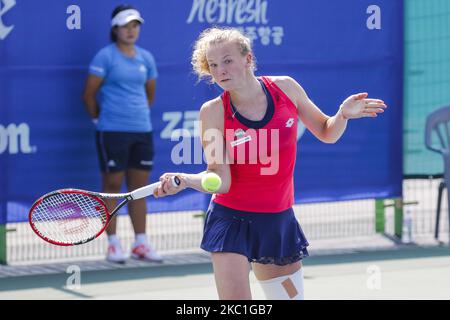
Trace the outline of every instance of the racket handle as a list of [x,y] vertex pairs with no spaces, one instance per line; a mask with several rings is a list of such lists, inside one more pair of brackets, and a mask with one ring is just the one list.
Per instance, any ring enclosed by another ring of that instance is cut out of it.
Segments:
[[[142,187],[131,192],[131,198],[134,200],[143,198],[154,194],[155,189],[159,187],[161,183],[162,182],[157,182],[152,184]],[[179,186],[181,183],[180,179],[176,176],[173,176],[171,179],[172,185],[175,187]]]

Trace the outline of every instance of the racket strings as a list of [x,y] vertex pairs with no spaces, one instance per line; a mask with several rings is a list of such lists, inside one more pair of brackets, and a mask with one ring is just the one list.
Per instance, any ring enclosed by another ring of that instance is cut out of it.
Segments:
[[77,243],[91,238],[98,234],[104,227],[107,222],[107,218],[108,214],[103,202],[99,199],[82,193],[71,192],[65,193],[58,193],[45,198],[34,208],[31,219],[34,225],[41,235],[56,242],[71,244]]

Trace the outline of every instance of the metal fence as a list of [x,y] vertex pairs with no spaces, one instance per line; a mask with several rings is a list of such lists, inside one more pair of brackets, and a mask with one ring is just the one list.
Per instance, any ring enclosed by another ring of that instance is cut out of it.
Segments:
[[[313,246],[322,240],[331,240],[336,246],[341,242],[348,242],[353,239],[368,239],[377,234],[376,227],[376,212],[375,200],[361,200],[339,202],[296,205],[294,208],[296,215],[307,237]],[[105,256],[107,241],[105,235],[87,244],[73,247],[61,247],[48,244],[34,234],[26,222],[6,225],[11,231],[7,233],[7,259],[9,264],[40,263],[75,260],[101,259]],[[187,211],[181,212],[154,214],[148,215],[147,228],[150,242],[159,251],[164,254],[198,250],[202,236],[203,222],[202,212]],[[434,233],[438,187],[440,179],[410,179],[404,181],[404,202],[418,202],[414,205],[407,205],[403,208],[410,211],[412,218],[412,229],[413,237],[423,237],[432,238]],[[118,233],[125,251],[130,251],[134,237],[129,216],[119,216],[118,225]],[[393,207],[386,207],[384,214],[385,234],[394,236],[395,232],[395,211]],[[448,241],[448,221],[446,191],[444,193],[440,229],[440,240]],[[354,242],[353,248],[363,248],[365,244]],[[387,199],[385,203],[390,204]]]

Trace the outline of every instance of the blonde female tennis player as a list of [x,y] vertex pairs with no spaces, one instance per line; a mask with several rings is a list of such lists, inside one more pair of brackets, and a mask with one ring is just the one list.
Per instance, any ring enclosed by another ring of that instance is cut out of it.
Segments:
[[[222,95],[203,104],[200,111],[202,142],[207,162],[207,171],[198,174],[168,173],[161,176],[162,183],[155,196],[161,197],[177,193],[187,187],[205,192],[201,185],[202,175],[212,171],[221,177],[222,185],[213,197],[208,210],[201,247],[211,253],[219,299],[251,299],[249,280],[250,264],[268,299],[304,299],[302,259],[308,256],[308,243],[296,219],[292,208],[294,201],[293,174],[296,157],[297,116],[317,138],[326,143],[334,143],[343,135],[349,119],[375,117],[387,107],[381,99],[369,99],[367,93],[358,93],[347,98],[332,117],[327,116],[310,100],[302,87],[293,79],[287,76],[269,76],[255,77],[255,61],[250,39],[236,29],[211,28],[202,32],[195,45],[192,58],[193,68],[200,78],[209,78],[224,90]],[[181,180],[180,186],[174,188],[169,179],[176,174]],[[209,138],[219,132],[219,141]],[[223,158],[217,157],[221,150],[224,154]],[[213,143],[216,152],[210,152]],[[265,147],[260,141],[267,142]]]

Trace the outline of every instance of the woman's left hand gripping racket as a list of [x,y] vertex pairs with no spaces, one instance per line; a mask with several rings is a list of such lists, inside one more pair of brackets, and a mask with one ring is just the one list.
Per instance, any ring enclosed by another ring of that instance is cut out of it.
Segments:
[[[83,244],[96,238],[104,231],[114,215],[125,205],[130,201],[143,198],[153,194],[154,190],[161,184],[157,182],[127,193],[114,194],[100,193],[75,189],[62,189],[51,192],[43,196],[36,201],[31,208],[29,214],[29,222],[34,232],[44,240],[55,245],[68,246]],[[104,199],[124,199],[111,211],[107,208]],[[179,177],[173,177],[171,182],[177,187],[180,183]]]

